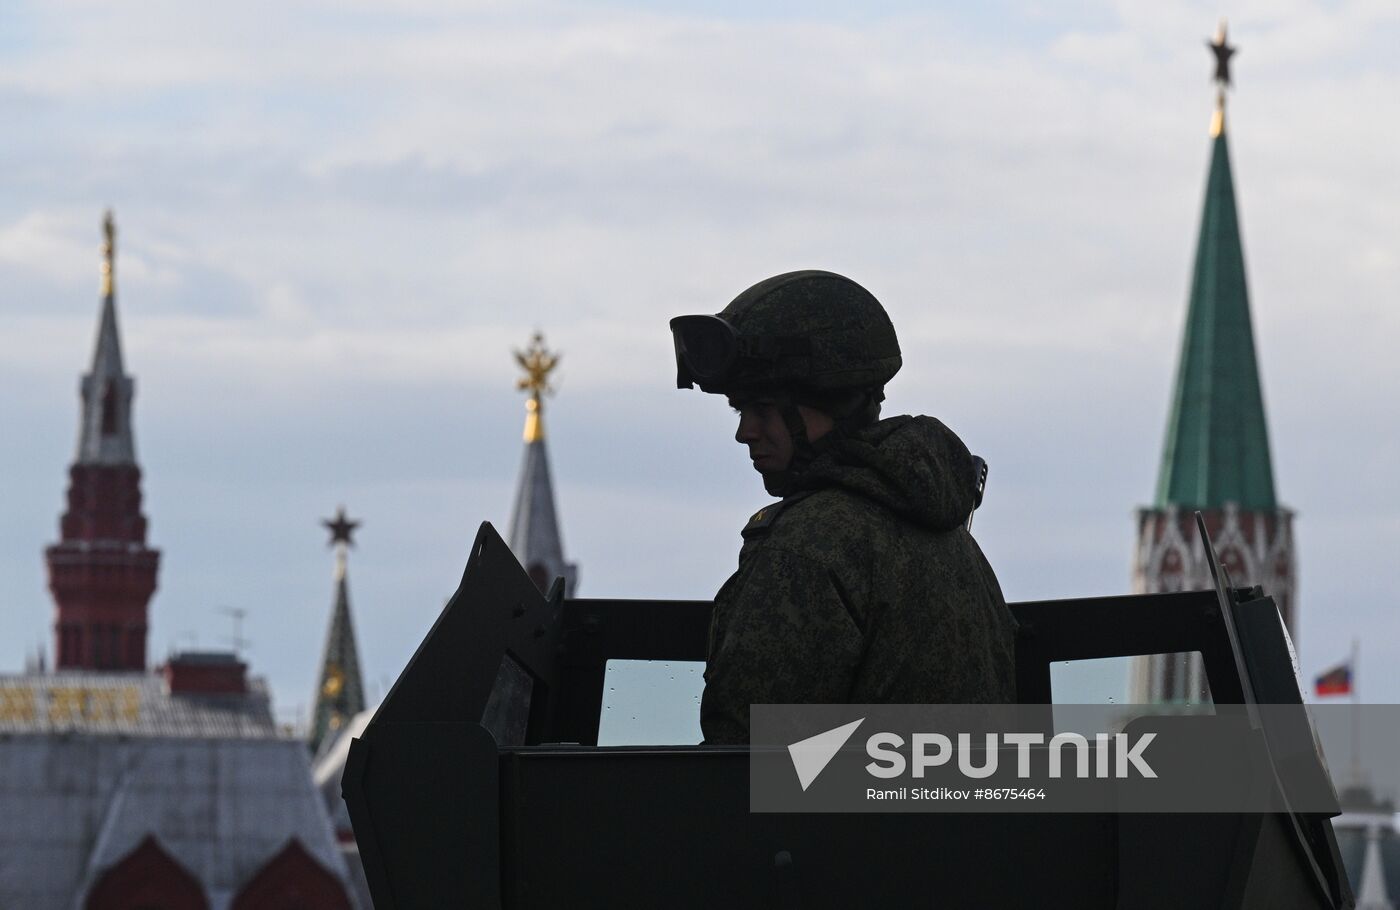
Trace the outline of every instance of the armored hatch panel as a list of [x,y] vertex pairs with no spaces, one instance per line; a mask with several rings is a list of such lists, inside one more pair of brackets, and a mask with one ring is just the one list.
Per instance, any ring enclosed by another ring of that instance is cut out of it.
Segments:
[[[597,747],[608,659],[704,660],[711,602],[566,599],[558,583],[543,597],[489,523],[481,525],[460,586],[350,752],[342,785],[376,909],[442,907],[507,908],[814,908],[892,905],[986,906],[1347,908],[1354,905],[1327,814],[963,814],[780,815],[750,813],[748,749],[715,746]],[[1022,704],[1050,704],[1053,662],[1198,650],[1217,704],[1302,704],[1277,608],[1257,590],[1232,589],[1222,575],[1215,591],[1018,603],[1017,690]],[[1304,716],[1303,728],[1269,735],[1312,735]]]

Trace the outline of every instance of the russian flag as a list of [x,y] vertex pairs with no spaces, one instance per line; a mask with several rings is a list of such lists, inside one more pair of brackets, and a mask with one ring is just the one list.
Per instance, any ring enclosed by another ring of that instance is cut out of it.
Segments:
[[1350,694],[1352,690],[1352,670],[1349,660],[1327,671],[1315,678],[1315,690],[1318,697]]

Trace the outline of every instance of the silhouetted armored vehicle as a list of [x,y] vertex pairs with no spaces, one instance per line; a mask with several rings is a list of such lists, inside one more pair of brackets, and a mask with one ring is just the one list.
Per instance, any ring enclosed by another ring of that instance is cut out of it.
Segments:
[[[767,814],[749,811],[749,757],[747,748],[694,746],[597,746],[608,659],[703,661],[711,606],[710,602],[566,599],[558,583],[543,597],[489,523],[478,534],[459,588],[351,751],[342,783],[375,908],[844,908],[861,907],[1343,908],[1354,906],[1327,812],[1290,811],[1277,774],[1263,781],[1286,809],[1269,813]],[[1051,666],[1058,661],[1199,651],[1216,705],[1302,705],[1297,680],[1276,606],[1257,589],[1233,589],[1219,576],[1216,591],[1012,604],[1019,626],[1017,646],[1018,699],[1025,705],[1052,704]]]

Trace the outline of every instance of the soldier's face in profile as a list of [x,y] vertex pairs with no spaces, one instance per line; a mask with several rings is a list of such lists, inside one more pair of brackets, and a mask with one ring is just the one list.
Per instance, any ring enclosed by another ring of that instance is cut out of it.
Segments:
[[[782,406],[772,398],[764,396],[745,397],[729,396],[729,403],[739,416],[739,422],[735,437],[736,441],[747,447],[754,469],[760,473],[778,472],[787,468],[793,455],[792,439],[782,413]],[[814,441],[829,432],[833,425],[832,418],[821,411],[799,404],[798,411],[802,415],[809,441]]]

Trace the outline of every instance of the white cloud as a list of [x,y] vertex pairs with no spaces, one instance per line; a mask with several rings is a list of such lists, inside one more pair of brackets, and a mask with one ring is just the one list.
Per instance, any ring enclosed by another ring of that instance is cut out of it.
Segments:
[[[96,288],[97,244],[81,242],[79,220],[74,214],[48,211],[35,211],[27,214],[10,224],[0,228],[0,262],[13,269],[31,270],[54,282],[66,284],[74,280],[77,265],[82,262],[92,269],[93,284]],[[88,228],[89,238],[97,233]]]

